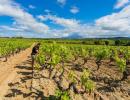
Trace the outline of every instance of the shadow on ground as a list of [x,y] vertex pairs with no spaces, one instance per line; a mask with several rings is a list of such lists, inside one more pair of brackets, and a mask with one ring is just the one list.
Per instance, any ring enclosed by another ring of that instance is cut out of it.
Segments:
[[[31,85],[32,77],[32,70],[31,63],[31,59],[28,60],[22,63],[22,66],[19,66],[21,65],[14,67],[19,70],[17,72],[17,73],[20,77],[20,79],[14,82],[9,83],[8,86],[10,87],[9,92],[4,96],[7,98],[11,98],[19,96],[22,96],[24,99],[31,98],[29,97],[34,98],[30,100],[34,100],[38,100],[36,99],[45,100],[57,100],[55,96],[45,97],[43,92],[34,88],[33,89],[34,90],[36,91],[34,92],[32,92],[32,84]],[[30,82],[30,84],[27,84],[30,86],[26,86],[28,85],[25,83]],[[42,78],[44,78],[43,76]]]

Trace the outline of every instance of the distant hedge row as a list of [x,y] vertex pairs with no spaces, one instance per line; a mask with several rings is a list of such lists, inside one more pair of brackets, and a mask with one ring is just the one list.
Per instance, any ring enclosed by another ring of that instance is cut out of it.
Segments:
[[65,39],[61,40],[63,39],[58,40],[60,39],[54,39],[56,40],[52,39],[50,40],[48,39],[46,40],[41,40],[44,41],[46,43],[53,43],[54,40],[56,43],[67,44],[77,44],[92,45],[110,45],[115,46],[113,45],[118,46],[129,46],[130,44],[130,40],[125,40],[117,39],[113,40],[115,39],[90,39],[86,40],[82,39],[78,40],[80,39],[76,40],[63,40]]

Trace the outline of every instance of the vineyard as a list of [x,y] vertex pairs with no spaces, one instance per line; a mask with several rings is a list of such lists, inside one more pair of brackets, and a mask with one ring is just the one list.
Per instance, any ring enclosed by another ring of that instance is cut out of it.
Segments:
[[7,58],[10,56],[20,52],[20,51],[24,50],[32,45],[32,43],[27,43],[27,41],[23,41],[15,40],[16,39],[12,40],[9,40],[9,41],[5,39],[1,39],[3,40],[0,40],[0,58],[4,58],[4,61],[7,61]]
[[[130,100],[130,46],[115,46],[98,45],[63,44],[59,44],[53,41],[53,43],[44,43],[42,40],[40,48],[38,55],[36,56],[34,68],[31,67],[31,57],[28,58],[22,65],[16,66],[18,76],[10,83],[8,85],[10,88],[6,94],[4,100],[8,99],[15,100],[24,100],[22,99],[29,100]],[[6,63],[9,57],[15,55],[20,52],[23,51],[27,48],[31,47],[34,43],[34,41],[28,40],[16,40],[10,41],[0,40],[0,57],[6,59],[2,60]]]
[[[129,47],[101,46],[92,46],[72,45],[62,45],[57,44],[54,42],[55,43],[49,45],[47,44],[43,44],[40,49],[40,52],[36,59],[35,70],[37,70],[37,73],[34,73],[34,77],[41,76],[38,78],[42,78],[43,70],[48,70],[49,73],[48,78],[54,80],[55,83],[57,87],[55,97],[56,100],[62,99],[60,100],[69,100],[74,99],[74,94],[80,95],[86,100],[87,100],[87,96],[83,96],[85,94],[93,95],[93,100],[98,95],[100,95],[95,91],[100,89],[103,83],[106,87],[106,90],[109,91],[113,92],[120,91],[119,88],[122,89],[120,84],[126,84],[121,82],[127,81],[128,82],[127,86],[130,82],[128,79],[130,71],[130,49]],[[128,90],[121,90],[124,92],[122,93],[127,92],[125,96],[123,93],[123,96],[128,99],[130,95],[130,86]],[[100,100],[106,100],[104,99],[106,98],[101,95],[99,96]]]

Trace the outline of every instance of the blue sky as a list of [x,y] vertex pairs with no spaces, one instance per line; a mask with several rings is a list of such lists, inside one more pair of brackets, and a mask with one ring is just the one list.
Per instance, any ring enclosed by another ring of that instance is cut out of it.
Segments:
[[[114,9],[113,10],[113,5],[117,2],[114,0],[102,0],[101,2],[98,0],[70,0],[66,1],[66,5],[65,3],[64,7],[59,6],[59,3],[54,0],[36,0],[38,1],[34,0],[16,0],[17,2],[21,4],[25,7],[28,8],[29,5],[32,5],[36,7],[36,9],[29,9],[29,12],[32,14],[36,16],[43,13],[44,14],[45,14],[44,10],[48,9],[48,10],[52,11],[52,13],[56,14],[61,17],[68,18],[74,18],[79,19],[85,21],[93,21],[93,20],[105,15],[110,14],[112,13]],[[76,14],[72,14],[70,11],[70,10],[72,6],[75,6],[79,8],[80,10],[80,12]]]
[[128,0],[1,0],[0,3],[0,36],[16,36],[33,37],[50,38],[65,37],[77,34],[86,38],[95,37],[115,37],[122,36],[129,37],[130,31],[130,1]]

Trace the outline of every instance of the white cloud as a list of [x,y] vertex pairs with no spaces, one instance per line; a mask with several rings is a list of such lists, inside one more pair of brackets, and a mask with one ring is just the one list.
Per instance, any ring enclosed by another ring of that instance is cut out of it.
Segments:
[[37,21],[34,17],[23,9],[22,9],[20,5],[14,2],[12,1],[14,0],[3,0],[1,1],[0,2],[0,16],[9,16],[13,18],[14,18],[15,22],[16,22],[17,26],[25,26],[32,31],[34,31],[36,33],[46,33],[48,31],[49,27],[46,25]]
[[66,28],[71,28],[78,27],[80,22],[74,19],[66,19],[61,17],[57,17],[56,15],[47,14],[49,15],[39,16],[42,21],[43,18],[43,21],[50,20],[55,24],[57,24]]
[[70,10],[71,13],[75,14],[79,12],[79,8],[75,6],[73,6]]
[[130,1],[128,0],[117,0],[117,2],[115,6],[113,7],[116,9],[122,8],[123,7],[127,4],[130,3]]
[[[69,26],[64,28],[66,29],[58,30],[52,30],[59,35],[56,36],[62,36],[60,37],[67,36],[68,36],[74,33],[78,34],[84,37],[118,37],[116,36],[121,37],[119,36],[123,37],[127,37],[130,36],[130,5],[129,5],[127,6],[120,11],[116,13],[113,13],[109,15],[107,15],[96,20],[95,23],[91,24],[83,23],[85,24],[79,23],[81,22],[76,20],[73,22],[77,22],[76,23],[72,25],[72,24],[69,25],[65,24],[65,26]],[[59,24],[62,25],[62,24],[68,22],[66,21],[71,19],[66,19],[62,20],[62,18],[52,16],[54,17],[53,20],[55,19],[55,21],[54,22]],[[72,27],[73,26],[75,27]]]
[[73,28],[69,28],[59,29],[61,30],[57,29],[54,29],[50,30],[50,33],[56,33],[52,35],[54,35],[54,37],[67,37],[72,35],[73,34],[79,34],[79,36],[81,36],[85,38],[87,37],[88,38],[93,37],[97,37],[106,36],[104,35],[113,36],[111,35],[115,36],[114,35],[116,36],[116,33],[113,33],[109,34],[109,31],[105,30],[102,30],[100,27],[91,25],[83,24],[78,27]]
[[96,25],[102,27],[102,29],[107,30],[113,30],[119,32],[125,32],[130,34],[130,5],[126,7],[119,12],[118,13],[114,13],[110,15],[105,16],[97,20],[96,21]]
[[0,26],[0,30],[2,31],[2,30],[6,31],[4,30],[9,31],[24,31],[19,28],[12,27],[8,26]]
[[37,18],[42,21],[46,21],[47,19],[47,18],[41,15],[38,15]]
[[31,9],[35,9],[36,7],[32,5],[27,6]]
[[61,5],[59,6],[64,6],[66,4],[66,0],[57,0],[57,2]]
[[49,20],[53,22],[53,23],[64,27],[64,29],[53,29],[49,30],[49,35],[50,33],[54,33],[56,34],[52,34],[57,37],[61,37],[68,36],[74,33],[78,34],[84,37],[107,37],[124,36],[130,36],[130,5],[129,5],[117,13],[112,13],[111,15],[107,15],[98,19],[93,23],[89,24],[90,23],[80,23],[83,21],[79,21],[75,19],[68,19],[49,14],[50,15],[45,15],[43,16],[44,20],[45,21]]
[[74,19],[67,19],[55,16],[52,16],[50,15],[48,16],[50,20],[51,20],[56,24],[58,24],[66,28],[72,28],[80,26],[79,25],[79,21],[78,21]]

